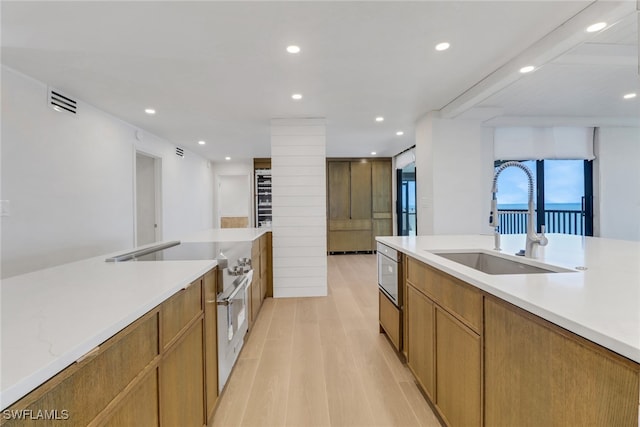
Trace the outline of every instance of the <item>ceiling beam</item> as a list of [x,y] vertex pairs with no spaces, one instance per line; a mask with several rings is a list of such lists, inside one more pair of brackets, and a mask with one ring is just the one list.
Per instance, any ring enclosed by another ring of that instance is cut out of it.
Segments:
[[498,68],[449,103],[440,110],[441,118],[453,119],[521,78],[526,78],[526,75],[519,72],[520,68],[529,65],[533,65],[537,68],[556,59],[578,45],[586,41],[593,35],[585,31],[586,27],[594,23],[604,21],[610,25],[619,21],[633,13],[637,13],[638,1],[606,1],[600,0],[591,3],[581,11],[514,58]]

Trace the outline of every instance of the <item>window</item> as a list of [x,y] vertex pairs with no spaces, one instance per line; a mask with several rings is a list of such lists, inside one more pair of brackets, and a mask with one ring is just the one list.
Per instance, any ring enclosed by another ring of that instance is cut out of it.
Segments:
[[[521,162],[533,172],[535,183],[535,191],[534,198],[538,231],[541,231],[541,225],[545,225],[545,232],[552,233],[573,234],[593,236],[592,193],[592,162],[583,160],[529,160]],[[523,171],[516,168],[507,168],[500,174],[498,182],[498,209],[500,217],[500,232],[504,234],[526,233],[528,183]],[[496,161],[494,165],[496,168],[504,162]]]

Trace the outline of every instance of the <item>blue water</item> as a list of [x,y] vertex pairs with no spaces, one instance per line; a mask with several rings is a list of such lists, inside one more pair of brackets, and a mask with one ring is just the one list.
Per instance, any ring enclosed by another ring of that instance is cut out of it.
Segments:
[[[545,209],[550,210],[564,210],[581,211],[581,203],[545,203]],[[498,209],[504,209],[508,210],[515,209],[527,209],[527,204],[502,204],[498,203]]]

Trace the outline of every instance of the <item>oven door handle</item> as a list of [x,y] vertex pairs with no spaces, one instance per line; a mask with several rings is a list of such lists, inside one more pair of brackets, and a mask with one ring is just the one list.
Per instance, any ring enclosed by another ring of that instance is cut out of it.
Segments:
[[248,283],[248,276],[245,276],[228,297],[222,298],[224,299],[217,300],[217,305],[220,305],[227,306],[231,304],[233,299],[241,290],[245,288],[247,283]]

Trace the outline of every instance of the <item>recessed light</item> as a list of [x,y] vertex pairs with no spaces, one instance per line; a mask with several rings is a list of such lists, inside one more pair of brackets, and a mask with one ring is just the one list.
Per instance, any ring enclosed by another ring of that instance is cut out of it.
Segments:
[[205,145],[207,143],[203,140],[201,140],[197,142],[199,143],[197,144],[201,145]]
[[153,115],[156,113],[156,110],[151,108],[148,108],[144,110],[146,114]]
[[397,136],[401,136],[405,134],[404,133],[403,131],[397,131],[396,134]]
[[375,121],[378,122],[382,122],[384,121],[384,117],[380,116],[379,116],[375,118]]
[[229,161],[230,159],[231,161],[231,157],[227,157],[229,156],[225,157],[225,160]]
[[298,100],[302,99],[302,94],[294,94],[291,97],[293,98],[291,99]]
[[530,65],[528,66],[522,67],[519,71],[524,74],[527,73],[532,72],[535,68],[536,67]]
[[300,52],[301,50],[299,46],[293,45],[291,45],[286,48],[287,52],[291,53],[292,54],[296,54]]
[[443,51],[449,49],[450,45],[448,42],[443,42],[436,45],[435,48],[438,51]]
[[636,97],[638,95],[635,93],[628,93],[623,96],[624,99],[631,99]]
[[599,31],[603,29],[607,26],[607,23],[605,22],[601,22],[590,25],[589,27],[587,27],[586,31],[590,33]]

